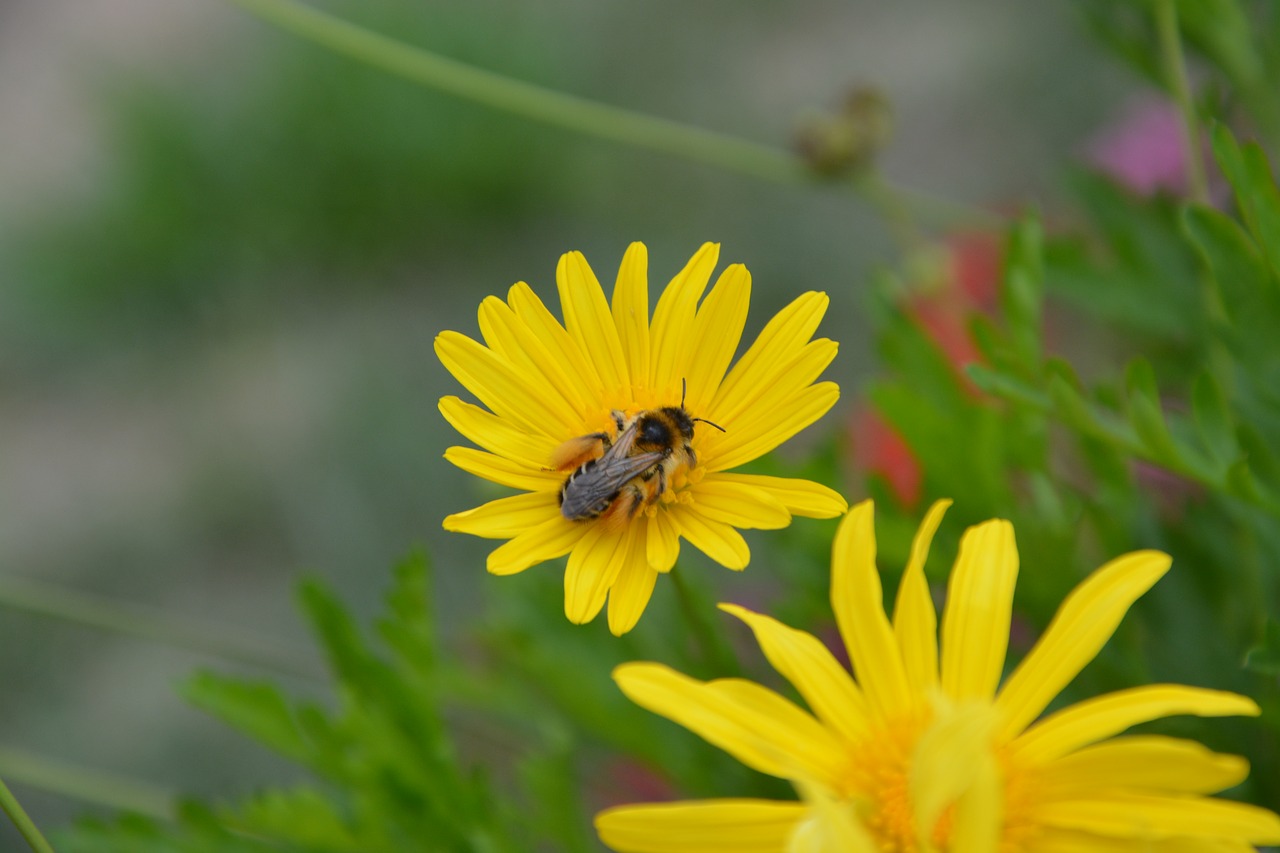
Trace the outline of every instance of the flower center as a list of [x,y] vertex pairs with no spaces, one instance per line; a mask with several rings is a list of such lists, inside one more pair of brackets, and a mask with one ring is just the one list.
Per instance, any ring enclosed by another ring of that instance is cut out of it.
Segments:
[[[910,787],[911,758],[916,744],[928,721],[927,715],[917,714],[897,719],[871,735],[860,745],[854,756],[854,769],[850,793],[865,804],[864,824],[874,837],[879,849],[885,853],[917,853],[920,849],[916,839],[915,820]],[[952,810],[948,807],[933,829],[932,844],[945,850],[949,836]]]
[[[916,831],[916,813],[911,781],[913,762],[920,739],[932,721],[932,713],[919,712],[891,721],[867,737],[854,751],[847,789],[841,793],[846,801],[854,803],[862,823],[872,835],[878,849],[884,853],[922,853],[924,848]],[[1035,796],[1030,772],[1012,763],[1006,750],[995,747],[995,758],[999,769],[1003,798],[998,853],[1024,853],[1032,848],[1039,829],[1029,811]],[[949,852],[956,809],[953,803],[944,809],[929,831],[928,845],[932,850]]]

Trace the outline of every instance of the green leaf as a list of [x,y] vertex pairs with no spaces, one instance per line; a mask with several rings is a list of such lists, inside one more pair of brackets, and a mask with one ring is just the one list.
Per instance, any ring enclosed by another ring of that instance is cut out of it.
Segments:
[[1052,375],[1049,380],[1049,393],[1055,411],[1064,422],[1080,432],[1098,437],[1104,437],[1089,404],[1073,384],[1061,375]]
[[1228,318],[1234,322],[1247,322],[1256,315],[1260,300],[1270,285],[1266,266],[1255,244],[1246,232],[1236,221],[1214,209],[1198,205],[1189,205],[1184,212],[1184,228],[1201,255],[1217,285],[1222,307]]
[[1023,403],[1042,410],[1048,407],[1048,400],[1044,392],[1023,380],[976,363],[967,365],[965,371],[972,381],[982,390],[1002,398],[1016,402]]
[[1041,359],[1041,309],[1044,279],[1043,248],[1043,234],[1038,220],[1028,217],[1017,222],[1010,231],[1001,291],[1001,306],[1007,330],[1019,358],[1027,365],[1037,365]]
[[294,760],[304,764],[310,764],[311,751],[299,728],[292,710],[276,686],[268,682],[250,682],[226,677],[207,671],[197,673],[180,687],[180,693],[190,703],[213,715],[265,745]]
[[1129,420],[1138,435],[1155,457],[1155,461],[1167,464],[1176,464],[1182,456],[1169,431],[1162,409],[1154,372],[1149,362],[1140,357],[1132,360],[1126,368],[1125,381]]
[[1256,242],[1260,245],[1273,274],[1280,275],[1280,196],[1264,153],[1256,143],[1249,143],[1242,148],[1228,129],[1220,124],[1213,128],[1211,135],[1213,149],[1221,170],[1233,187],[1241,214]]
[[1280,676],[1280,621],[1273,617],[1266,620],[1262,639],[1246,653],[1245,668],[1269,677]]
[[1260,486],[1272,495],[1273,499],[1280,495],[1280,461],[1270,445],[1252,425],[1243,421],[1237,426],[1236,435],[1250,470],[1256,478]]
[[1235,434],[1233,419],[1219,385],[1210,372],[1202,371],[1195,379],[1192,391],[1192,404],[1197,432],[1210,457],[1221,463],[1229,464],[1239,456],[1240,450]]

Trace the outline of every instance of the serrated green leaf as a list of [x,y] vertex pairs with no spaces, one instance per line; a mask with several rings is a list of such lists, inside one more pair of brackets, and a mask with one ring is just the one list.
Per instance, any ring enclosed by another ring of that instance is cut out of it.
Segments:
[[1214,377],[1206,371],[1202,371],[1194,380],[1192,392],[1192,406],[1198,435],[1209,456],[1220,463],[1229,464],[1239,456],[1240,450],[1236,440],[1233,419],[1221,389]]
[[234,811],[225,809],[221,817],[225,823],[250,835],[278,839],[314,853],[368,853],[375,848],[389,849],[385,844],[372,845],[369,839],[353,831],[328,795],[317,790],[303,787],[284,790],[267,790],[253,797]]
[[300,763],[310,764],[311,748],[302,735],[290,706],[276,686],[268,682],[250,682],[224,677],[208,671],[197,672],[180,687],[180,692],[187,701],[274,750]]

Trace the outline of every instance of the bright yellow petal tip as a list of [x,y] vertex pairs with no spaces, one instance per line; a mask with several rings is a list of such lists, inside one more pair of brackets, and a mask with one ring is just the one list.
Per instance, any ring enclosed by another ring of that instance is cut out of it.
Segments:
[[1280,843],[1280,817],[1268,810],[1211,796],[1243,781],[1249,770],[1242,758],[1215,753],[1195,742],[1160,736],[1122,734],[1133,725],[1172,715],[1257,715],[1257,703],[1237,694],[1177,685],[1141,686],[1090,699],[1036,719],[1110,637],[1130,605],[1170,569],[1167,554],[1136,551],[1107,563],[1070,593],[1041,639],[1001,687],[999,682],[1008,643],[1009,612],[1019,564],[1011,524],[1000,520],[978,525],[965,534],[952,574],[940,633],[922,566],[948,502],[937,502],[920,525],[900,586],[893,621],[884,613],[870,501],[851,509],[839,527],[833,552],[832,604],[857,677],[850,676],[817,638],[734,604],[720,607],[750,626],[769,662],[793,685],[812,713],[761,686],[737,679],[702,682],[655,663],[623,664],[614,677],[631,700],[692,730],[752,768],[791,780],[801,798],[794,802],[723,800],[611,809],[596,819],[601,839],[614,850],[650,853],[745,850],[757,853],[907,853],[1011,853],[1163,850],[1210,853]]
[[772,319],[735,365],[731,363],[744,333],[752,278],[741,264],[730,265],[712,282],[721,247],[706,242],[661,292],[650,315],[648,253],[642,243],[632,243],[621,261],[611,299],[581,252],[562,255],[554,276],[563,317],[557,319],[527,283],[512,285],[506,300],[490,295],[478,310],[480,341],[450,330],[437,335],[434,348],[442,363],[481,405],[450,396],[440,400],[441,415],[476,447],[451,447],[445,458],[470,474],[522,492],[445,518],[444,529],[507,541],[489,555],[488,571],[508,575],[568,553],[564,613],[574,623],[590,622],[607,605],[609,630],[619,636],[634,627],[648,604],[657,575],[672,570],[683,538],[724,567],[741,571],[751,558],[741,530],[785,528],[794,516],[833,518],[847,510],[845,500],[831,489],[805,480],[733,473],[729,470],[767,453],[825,414],[839,397],[835,383],[817,381],[838,349],[832,341],[812,338],[828,304],[824,294],[806,293]]

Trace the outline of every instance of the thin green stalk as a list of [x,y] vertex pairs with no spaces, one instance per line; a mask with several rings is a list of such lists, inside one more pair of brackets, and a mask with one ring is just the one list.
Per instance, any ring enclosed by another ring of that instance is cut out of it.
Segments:
[[295,35],[346,56],[433,89],[500,110],[581,133],[654,150],[774,181],[797,183],[807,179],[803,164],[789,153],[760,144],[607,105],[507,77],[453,60],[378,34],[294,0],[232,0],[255,15]]
[[[770,181],[789,184],[807,184],[817,181],[800,157],[779,148],[586,99],[494,73],[386,37],[294,0],[231,0],[253,14],[298,37],[423,86],[502,111],[594,137],[656,151]],[[987,227],[995,218],[986,213],[879,180],[873,188],[859,180],[837,185],[861,195],[883,214],[894,209],[886,204],[886,195],[892,195],[894,204],[912,212],[916,218],[946,225],[961,223]]]
[[33,851],[37,853],[54,853],[53,849],[4,782],[0,778],[0,806],[15,825]]
[[1155,11],[1157,32],[1166,81],[1182,115],[1182,139],[1187,167],[1189,190],[1192,199],[1203,204],[1209,204],[1209,196],[1206,172],[1201,145],[1201,133],[1195,107],[1191,95],[1182,48],[1177,12],[1176,0],[1156,0]]
[[274,642],[241,629],[174,616],[162,610],[131,603],[117,602],[98,596],[35,582],[0,576],[0,607],[7,607],[181,648],[291,676],[312,679],[322,677],[317,663],[303,652],[282,649]]
[[668,574],[675,588],[682,613],[696,639],[703,662],[716,669],[718,677],[741,676],[741,668],[736,656],[721,636],[714,629],[707,618],[714,610],[710,603],[697,594],[684,579],[681,568],[678,564]]
[[[174,795],[151,784],[130,778],[87,768],[9,748],[0,748],[0,774],[28,786],[111,809],[132,812],[163,820],[172,819]],[[36,850],[46,850],[50,848],[41,848],[33,846]]]

